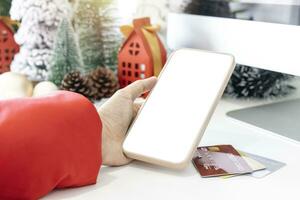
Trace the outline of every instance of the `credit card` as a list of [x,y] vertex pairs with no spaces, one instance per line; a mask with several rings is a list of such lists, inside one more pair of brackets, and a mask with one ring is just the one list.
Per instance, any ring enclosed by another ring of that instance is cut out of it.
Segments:
[[266,169],[258,171],[252,173],[248,175],[251,176],[255,178],[262,178],[267,176],[277,171],[286,165],[285,163],[275,160],[270,159],[268,158],[253,154],[241,151],[238,151],[242,154],[259,162],[260,163],[262,163],[266,168]]
[[230,145],[217,145],[215,146],[198,147],[195,155],[193,159],[193,163],[197,170],[198,170],[202,177],[210,177],[230,175],[243,174],[249,173],[253,172],[253,170],[246,161],[234,147]]
[[[238,151],[243,158],[252,169],[253,171],[250,175],[253,173],[257,172],[258,171],[266,169],[266,166],[252,158],[247,156],[246,153],[243,152],[238,150]],[[222,178],[227,179],[225,178],[230,178],[235,177],[241,175],[239,174],[233,174],[235,175],[230,175],[222,176]]]

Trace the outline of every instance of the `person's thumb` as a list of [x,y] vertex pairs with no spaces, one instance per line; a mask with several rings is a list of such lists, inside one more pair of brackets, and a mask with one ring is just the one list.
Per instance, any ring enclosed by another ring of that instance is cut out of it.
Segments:
[[137,99],[136,98],[149,91],[154,87],[157,81],[157,79],[156,77],[152,77],[143,80],[139,80],[134,82],[126,87],[122,89],[122,93],[123,91],[125,95],[126,94],[133,100]]

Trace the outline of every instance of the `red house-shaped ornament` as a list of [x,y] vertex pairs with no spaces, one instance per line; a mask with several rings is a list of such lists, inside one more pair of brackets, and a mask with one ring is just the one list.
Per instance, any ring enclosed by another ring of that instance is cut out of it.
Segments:
[[13,36],[14,34],[11,28],[7,25],[1,20],[0,21],[0,74],[5,72],[10,71],[10,65],[13,59],[15,54],[19,52],[19,47],[15,41]]
[[121,31],[122,31],[126,38],[119,52],[118,57],[118,75],[120,86],[124,87],[137,80],[147,78],[153,76],[158,76],[160,72],[166,61],[166,51],[160,40],[156,34],[157,28],[151,25],[149,18],[143,18],[139,19],[135,19],[133,22],[133,26],[125,26],[121,27]]

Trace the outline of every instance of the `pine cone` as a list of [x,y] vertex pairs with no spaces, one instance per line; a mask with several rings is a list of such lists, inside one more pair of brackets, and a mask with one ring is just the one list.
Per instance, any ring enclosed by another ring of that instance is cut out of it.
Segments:
[[75,92],[81,94],[90,99],[91,98],[93,97],[93,94],[91,89],[89,80],[86,78],[81,76],[81,73],[78,71],[73,71],[75,72],[71,72],[65,75],[61,85],[61,89],[64,90]]
[[108,68],[103,67],[99,67],[90,72],[89,79],[91,82],[91,86],[94,96],[92,97],[96,100],[100,100],[103,98],[108,98],[112,96],[119,88],[119,84],[116,76],[113,71]]

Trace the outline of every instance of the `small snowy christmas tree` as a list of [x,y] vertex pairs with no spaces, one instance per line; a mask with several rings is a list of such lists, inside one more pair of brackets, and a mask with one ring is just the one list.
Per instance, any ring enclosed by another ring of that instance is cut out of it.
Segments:
[[116,68],[117,59],[116,55],[121,41],[121,37],[117,30],[117,26],[115,17],[113,13],[113,0],[79,0],[76,12],[75,13],[75,23],[76,31],[79,36],[79,44],[82,52],[83,60],[87,72],[100,66],[104,66],[105,65],[111,68]]
[[67,19],[63,19],[58,29],[57,35],[57,39],[54,46],[54,53],[52,58],[52,62],[51,71],[49,76],[49,80],[53,82],[57,85],[60,86],[63,79],[66,74],[73,71],[81,69],[83,64],[82,63],[81,58],[80,51],[78,47],[77,42],[73,28],[69,20]]
[[53,47],[58,26],[62,19],[70,16],[70,6],[68,0],[13,0],[10,12],[12,19],[21,21],[21,25],[15,36],[16,41],[21,47],[19,54],[16,55],[11,67],[12,71],[27,75],[30,80],[37,81],[46,80],[51,66],[50,60],[53,53]]
[[120,46],[121,46],[123,36],[121,34],[119,30],[120,25],[118,21],[118,17],[117,10],[113,7],[114,3],[113,1],[109,7],[108,5],[106,9],[100,9],[100,17],[102,20],[102,30],[103,38],[102,47],[104,63],[106,66],[113,70],[116,70],[118,62],[117,59],[118,54]]

